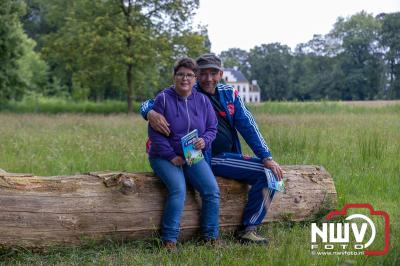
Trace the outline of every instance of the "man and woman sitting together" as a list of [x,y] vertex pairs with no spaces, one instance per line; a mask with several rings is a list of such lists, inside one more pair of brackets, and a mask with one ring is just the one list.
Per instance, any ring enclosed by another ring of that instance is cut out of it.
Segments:
[[[248,193],[248,200],[244,210],[242,223],[236,234],[240,242],[268,243],[267,239],[256,232],[256,228],[262,221],[274,196],[274,190],[268,188],[267,174],[274,174],[280,181],[283,177],[281,168],[273,159],[270,151],[252,115],[245,106],[238,93],[232,86],[219,83],[223,74],[221,60],[213,54],[203,54],[195,61],[190,58],[182,58],[175,65],[173,71],[173,85],[160,92],[154,100],[149,100],[143,103],[140,110],[143,117],[149,121],[148,133],[150,142],[149,153],[149,159],[151,167],[167,188],[168,194],[162,219],[161,236],[164,246],[168,249],[175,249],[179,233],[181,216],[183,211],[186,193],[186,181],[199,192],[202,200],[201,221],[202,238],[207,242],[214,243],[218,238],[220,193],[215,175],[249,184],[251,188]],[[181,138],[196,128],[199,136],[194,143],[195,149],[202,150],[205,159],[195,164],[190,165],[185,162],[181,142]],[[257,157],[250,157],[242,155],[238,132],[240,133]]]

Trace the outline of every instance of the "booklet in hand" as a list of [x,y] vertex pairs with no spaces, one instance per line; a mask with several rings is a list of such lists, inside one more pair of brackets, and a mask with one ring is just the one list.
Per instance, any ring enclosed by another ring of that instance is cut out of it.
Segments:
[[284,181],[282,180],[279,181],[272,172],[271,170],[264,168],[267,179],[269,189],[273,189],[280,192],[284,191],[285,189]]
[[197,128],[181,138],[181,142],[183,150],[184,156],[188,165],[190,166],[193,164],[195,164],[204,159],[204,158],[203,154],[201,150],[196,150],[193,143],[198,137],[198,133]]

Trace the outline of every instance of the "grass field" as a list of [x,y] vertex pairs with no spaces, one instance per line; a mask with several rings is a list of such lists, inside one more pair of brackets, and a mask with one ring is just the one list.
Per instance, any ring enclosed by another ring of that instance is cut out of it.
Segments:
[[[342,104],[315,103],[311,104],[297,103],[300,113],[292,112],[293,106],[285,107],[285,103],[273,103],[273,108],[263,105],[252,107],[260,128],[273,152],[275,159],[281,164],[311,164],[324,166],[333,177],[338,194],[338,209],[345,203],[371,202],[375,209],[387,211],[391,218],[391,251],[383,256],[319,256],[310,254],[310,223],[277,223],[265,225],[260,229],[271,239],[268,247],[251,245],[243,246],[235,242],[231,235],[223,235],[226,245],[222,248],[212,248],[192,242],[182,244],[177,254],[169,254],[157,247],[152,240],[123,243],[109,243],[95,244],[82,248],[67,248],[51,250],[45,253],[37,253],[21,250],[0,251],[0,264],[67,265],[83,265],[87,264],[114,265],[128,264],[133,265],[281,265],[400,265],[400,207],[400,105],[355,107]],[[100,170],[151,171],[143,148],[147,133],[146,123],[137,115],[95,115],[61,114],[57,115],[0,113],[0,167],[9,172],[27,172],[39,175],[61,175]],[[245,148],[245,153],[250,154],[249,148]],[[334,109],[325,112],[324,107]]]

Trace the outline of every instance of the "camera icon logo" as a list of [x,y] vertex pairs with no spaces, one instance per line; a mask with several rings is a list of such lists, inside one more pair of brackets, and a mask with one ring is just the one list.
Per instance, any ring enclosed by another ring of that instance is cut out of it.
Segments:
[[[321,224],[321,227],[316,223],[311,223],[311,246],[312,254],[315,254],[315,250],[324,251],[318,253],[324,255],[358,255],[362,254],[367,255],[384,255],[389,251],[390,243],[390,219],[388,214],[384,211],[375,211],[371,204],[366,203],[356,204],[345,204],[341,210],[332,211],[326,215],[326,220],[328,221],[337,216],[344,217],[346,218],[341,222],[326,222]],[[384,239],[384,247],[381,249],[367,249],[373,244],[377,237],[377,228],[374,222],[371,218],[373,216],[378,216],[384,219],[384,231],[383,235]],[[348,209],[368,209],[370,214],[366,215],[359,213],[348,215]],[[366,237],[367,230],[369,233],[369,237]],[[353,242],[351,239],[352,235]]]

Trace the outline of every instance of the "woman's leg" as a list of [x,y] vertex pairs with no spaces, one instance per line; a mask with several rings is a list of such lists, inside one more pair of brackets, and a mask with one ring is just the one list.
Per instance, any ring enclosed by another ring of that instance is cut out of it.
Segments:
[[163,182],[166,186],[168,190],[168,194],[166,202],[162,219],[162,240],[167,241],[172,241],[176,243],[179,233],[180,225],[180,221],[181,217],[184,207],[186,192],[186,186],[184,174],[182,168],[174,165],[170,162],[166,160],[158,158],[150,158],[149,160],[152,168],[156,174]]
[[203,160],[191,166],[184,165],[184,171],[185,175],[191,185],[200,193],[202,200],[202,207],[201,226],[203,237],[206,240],[216,239],[218,237],[219,215],[220,193],[218,185],[214,176],[209,166],[204,159]]

